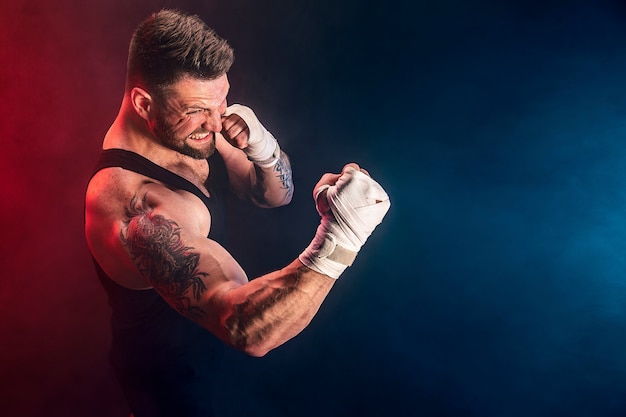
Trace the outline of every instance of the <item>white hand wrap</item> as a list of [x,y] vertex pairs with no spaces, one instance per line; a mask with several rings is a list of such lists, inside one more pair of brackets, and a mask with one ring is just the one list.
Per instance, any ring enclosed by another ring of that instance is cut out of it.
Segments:
[[[316,195],[316,206],[323,218],[311,243],[299,257],[300,261],[309,268],[323,274],[336,279],[351,265],[360,249],[377,225],[381,223],[390,206],[389,197],[382,187],[368,175],[349,167],[345,171],[334,186],[325,185],[319,188]],[[326,197],[331,213],[324,214],[320,212],[317,200],[323,190],[327,190]]]
[[241,117],[249,128],[249,133],[248,146],[243,149],[250,161],[263,168],[268,168],[274,166],[280,158],[280,148],[277,141],[273,136],[260,122],[252,110],[248,107],[238,104],[234,104],[226,108],[224,116],[228,116],[232,114],[236,114]]

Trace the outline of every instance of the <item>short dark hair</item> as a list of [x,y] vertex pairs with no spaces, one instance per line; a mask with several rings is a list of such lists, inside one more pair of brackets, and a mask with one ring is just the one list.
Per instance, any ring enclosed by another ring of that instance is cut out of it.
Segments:
[[229,70],[234,60],[234,53],[227,41],[221,38],[196,15],[189,15],[177,10],[164,9],[151,15],[138,25],[132,37],[129,50],[126,85],[127,90],[138,85],[153,94],[161,94],[163,90],[185,76],[209,80],[217,78]]

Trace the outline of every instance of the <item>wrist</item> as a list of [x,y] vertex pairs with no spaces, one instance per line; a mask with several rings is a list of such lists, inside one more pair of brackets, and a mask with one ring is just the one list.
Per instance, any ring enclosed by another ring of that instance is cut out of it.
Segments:
[[[248,159],[256,165],[262,168],[270,168],[277,164],[280,158],[281,152],[280,146],[276,140],[272,136],[272,141],[268,140],[266,143],[265,152],[249,152],[249,145],[247,148],[243,149]],[[273,146],[271,153],[269,151]]]
[[309,245],[299,256],[300,261],[309,268],[317,272],[330,277],[336,279],[353,263],[361,246],[355,247],[353,246],[349,247],[336,236],[333,232],[333,219],[325,217],[319,226],[315,237]]

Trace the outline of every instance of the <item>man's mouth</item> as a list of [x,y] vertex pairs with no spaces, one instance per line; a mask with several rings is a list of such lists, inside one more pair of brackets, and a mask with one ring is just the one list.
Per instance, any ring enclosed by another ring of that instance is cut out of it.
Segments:
[[194,133],[189,135],[188,138],[194,140],[201,140],[206,138],[212,133],[210,132],[203,132],[201,133]]

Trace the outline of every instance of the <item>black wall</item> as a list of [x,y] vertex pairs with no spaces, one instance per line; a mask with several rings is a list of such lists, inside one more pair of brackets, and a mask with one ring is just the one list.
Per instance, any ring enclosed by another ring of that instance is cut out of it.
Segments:
[[122,100],[127,42],[136,23],[160,7],[175,7],[198,14],[234,45],[237,60],[231,72],[231,101],[251,105],[291,157],[297,191],[291,206],[271,211],[234,208],[229,224],[233,233],[231,249],[252,277],[279,267],[294,259],[312,238],[318,221],[310,193],[321,174],[356,160],[389,191],[393,207],[352,266],[340,279],[316,318],[301,335],[260,360],[230,351],[221,373],[215,403],[224,416],[373,416],[476,417],[618,416],[626,414],[626,283],[626,147],[624,143],[626,98],[626,9],[618,1],[449,1],[445,2],[297,1],[84,1],[28,2],[21,0],[0,5],[0,102],[3,150],[0,154],[1,217],[0,356],[0,414],[8,416],[127,416],[128,412],[107,363],[109,309],[92,267],[82,234],[82,195],[102,139]]

